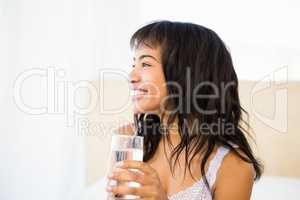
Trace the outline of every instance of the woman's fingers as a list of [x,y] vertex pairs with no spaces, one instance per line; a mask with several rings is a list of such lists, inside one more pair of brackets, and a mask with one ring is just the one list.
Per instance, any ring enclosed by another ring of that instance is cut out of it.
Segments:
[[119,181],[127,181],[127,182],[131,181],[140,183],[142,185],[148,184],[149,182],[145,176],[141,172],[137,171],[130,170],[126,169],[115,168],[115,169],[112,174],[108,176],[109,179],[113,179]]
[[[163,190],[161,184],[159,177],[156,171],[148,164],[141,161],[128,160],[124,160],[116,164],[113,170],[113,173],[108,176],[109,179],[114,180],[119,184],[116,186],[108,186],[107,189],[108,192],[111,192],[116,195],[135,195],[139,197],[144,200],[161,199],[165,199],[165,195]],[[140,183],[140,187],[130,187],[129,182],[135,182]]]
[[157,196],[157,194],[155,194],[155,190],[153,190],[153,186],[147,186],[133,187],[129,187],[128,184],[121,184],[121,185],[109,187],[111,188],[106,191],[112,192],[113,194],[124,195],[134,195],[142,197],[140,198],[145,198],[150,197]]
[[117,163],[116,166],[117,167],[125,169],[133,168],[131,169],[137,169],[146,174],[151,174],[155,173],[155,170],[151,167],[150,166],[150,165],[146,163],[141,161],[131,160],[124,160],[122,161]]

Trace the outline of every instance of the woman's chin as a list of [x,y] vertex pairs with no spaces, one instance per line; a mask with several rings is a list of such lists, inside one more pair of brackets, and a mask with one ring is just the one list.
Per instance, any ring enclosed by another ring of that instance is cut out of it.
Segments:
[[145,112],[144,108],[143,107],[140,102],[135,100],[136,101],[132,101],[133,107],[133,113],[135,114],[139,114]]
[[135,114],[139,114],[144,113],[149,111],[146,109],[144,109],[139,106],[134,105],[133,109],[133,113]]
[[133,112],[134,114],[147,113],[154,112],[158,109],[152,108],[156,106],[151,106],[149,101],[147,102],[143,101],[139,100],[141,101],[136,101],[132,102],[133,104]]

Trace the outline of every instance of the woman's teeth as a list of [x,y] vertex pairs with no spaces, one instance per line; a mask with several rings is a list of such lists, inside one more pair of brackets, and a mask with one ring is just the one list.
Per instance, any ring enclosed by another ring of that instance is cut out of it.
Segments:
[[135,98],[140,97],[146,94],[147,92],[144,90],[131,90],[131,97],[132,95],[133,99],[137,99]]
[[138,94],[142,95],[146,93],[145,91],[141,90],[134,90],[133,93],[135,95],[140,95]]

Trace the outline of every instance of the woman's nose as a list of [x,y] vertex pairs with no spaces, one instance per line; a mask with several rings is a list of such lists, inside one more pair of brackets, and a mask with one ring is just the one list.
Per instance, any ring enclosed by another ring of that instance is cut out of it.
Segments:
[[129,77],[130,84],[131,83],[135,83],[139,81],[140,80],[140,76],[137,71],[138,70],[134,69],[130,72]]

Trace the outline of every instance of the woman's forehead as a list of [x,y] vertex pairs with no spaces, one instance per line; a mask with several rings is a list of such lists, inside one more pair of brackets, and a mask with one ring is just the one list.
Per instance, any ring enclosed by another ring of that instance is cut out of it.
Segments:
[[145,54],[153,56],[159,60],[160,60],[161,56],[160,49],[157,45],[157,47],[150,47],[149,45],[143,44],[141,43],[138,47],[134,49],[134,57],[137,58],[142,55]]

